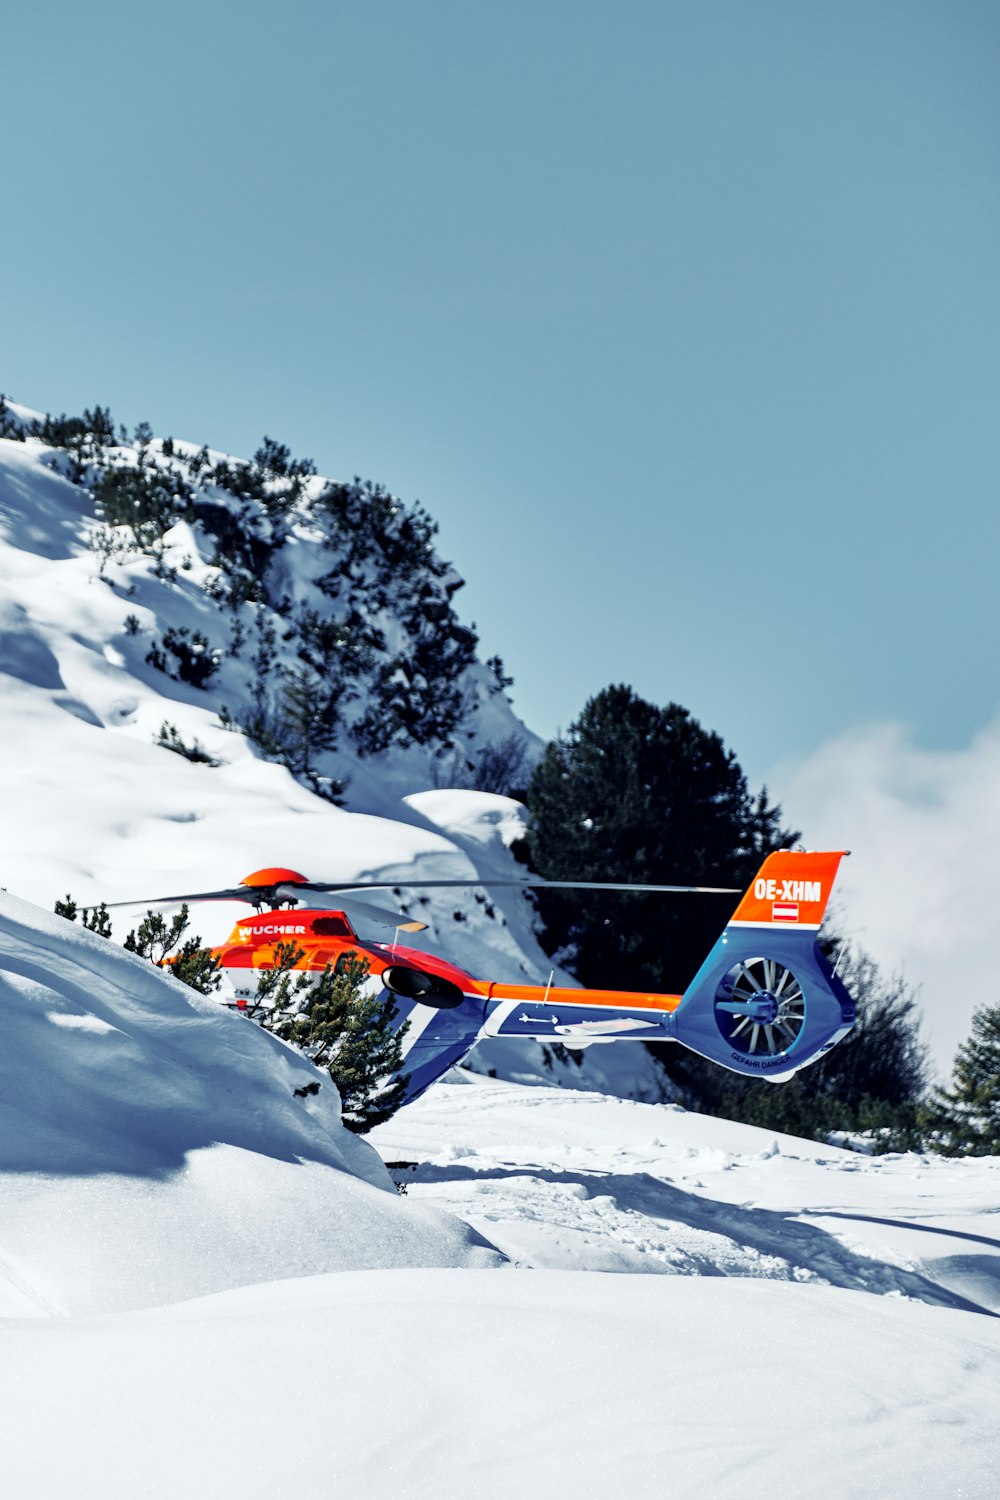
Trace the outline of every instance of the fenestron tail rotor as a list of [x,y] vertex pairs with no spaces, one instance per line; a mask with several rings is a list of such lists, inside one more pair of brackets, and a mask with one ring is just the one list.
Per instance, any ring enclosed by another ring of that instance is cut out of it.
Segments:
[[734,1050],[744,1055],[773,1057],[786,1052],[797,1040],[804,1024],[806,1003],[802,987],[792,971],[776,959],[760,956],[743,959],[723,978],[715,1003],[717,1018],[723,1035]]

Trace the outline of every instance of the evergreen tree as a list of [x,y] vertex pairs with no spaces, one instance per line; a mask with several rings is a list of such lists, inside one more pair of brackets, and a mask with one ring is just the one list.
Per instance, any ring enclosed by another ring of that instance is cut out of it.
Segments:
[[[124,942],[125,949],[147,958],[156,966],[163,966],[179,980],[202,994],[210,994],[219,987],[218,965],[211,955],[210,950],[203,947],[200,938],[194,936],[181,944],[181,940],[189,925],[189,909],[186,902],[168,923],[162,914],[149,910],[137,929],[130,932]],[[169,964],[163,964],[168,954],[174,954]]]
[[[767,853],[794,842],[798,835],[780,827],[780,808],[769,805],[765,790],[753,798],[735,755],[679,705],[656,708],[625,686],[611,686],[590,700],[567,734],[549,744],[533,772],[527,796],[530,817],[526,848],[532,867],[545,878],[745,887]],[[689,983],[738,902],[738,897],[602,894],[598,897],[542,892],[539,901],[547,945],[585,984],[619,988],[680,990]]]
[[292,944],[275,945],[275,967],[260,976],[256,999],[247,1012],[259,1025],[301,1048],[317,1067],[328,1072],[340,1095],[344,1125],[355,1133],[365,1133],[392,1116],[402,1103],[409,1077],[401,1074],[402,1039],[408,1025],[395,1029],[396,1003],[379,982],[370,980],[368,961],[359,954],[344,954],[335,967],[328,966],[320,975],[294,969],[304,951]]
[[219,768],[223,762],[209,754],[196,738],[190,745],[184,742],[176,726],[165,720],[161,725],[159,733],[154,742],[158,746],[179,754],[191,762],[205,764],[213,768]]
[[974,1013],[971,1034],[957,1051],[950,1088],[937,1090],[927,1111],[926,1124],[930,1133],[929,1144],[944,1155],[1000,1155],[1000,1001],[977,1008]]
[[336,693],[327,689],[315,671],[300,661],[288,671],[283,682],[279,701],[283,730],[283,760],[295,777],[315,779],[317,773],[316,756],[336,748],[339,710]]
[[91,908],[80,908],[68,892],[64,900],[56,900],[54,907],[54,913],[74,922],[79,914],[83,926],[103,937],[110,938],[112,934],[111,922],[107,906],[103,902],[98,906]]
[[105,524],[112,527],[125,526],[130,530],[135,548],[141,551],[151,551],[159,544],[164,533],[177,519],[184,505],[183,486],[174,476],[147,467],[140,463],[138,467],[112,468],[103,472],[93,485],[93,495]]
[[107,905],[102,902],[99,906],[83,909],[82,922],[84,927],[103,937],[110,938],[112,934],[112,927]]

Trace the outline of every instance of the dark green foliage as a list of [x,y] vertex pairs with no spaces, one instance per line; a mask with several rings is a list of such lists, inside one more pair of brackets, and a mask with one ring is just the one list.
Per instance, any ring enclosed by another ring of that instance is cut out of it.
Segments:
[[9,409],[4,396],[0,394],[0,438],[24,442],[25,438],[24,428],[14,413]]
[[254,455],[254,463],[258,470],[272,480],[283,479],[302,479],[316,475],[316,468],[312,461],[307,459],[297,460],[293,459],[288,447],[265,435],[261,446]]
[[85,409],[81,418],[62,415],[56,419],[47,414],[43,419],[31,421],[27,430],[30,435],[55,448],[61,448],[72,453],[81,454],[88,450],[100,450],[114,445],[116,440],[115,427],[109,410],[98,405],[92,411]]
[[219,988],[218,962],[212,955],[211,950],[202,946],[200,937],[192,937],[181,944],[173,958],[168,971],[184,984],[202,994],[211,994]]
[[839,957],[839,976],[858,1007],[856,1024],[845,1040],[809,1070],[810,1087],[816,1092],[826,1092],[842,1100],[850,1108],[858,1109],[866,1098],[890,1107],[912,1106],[923,1096],[927,1083],[927,1050],[920,1034],[920,1017],[917,998],[898,975],[886,980],[871,957],[858,948],[851,948]]
[[942,1154],[957,1156],[1000,1155],[1000,1001],[978,1007],[974,1013],[970,1036],[957,1050],[950,1087],[935,1090],[926,1110],[924,1121],[931,1147]]
[[213,482],[241,500],[258,502],[272,520],[280,521],[303,495],[306,479],[317,472],[311,460],[294,460],[288,447],[266,436],[251,462],[231,464],[221,461],[212,472]]
[[260,977],[256,1000],[248,1012],[254,1020],[283,1039],[301,1048],[317,1067],[327,1070],[341,1098],[343,1124],[356,1133],[365,1133],[392,1116],[402,1102],[409,1076],[398,1074],[402,1063],[401,1043],[407,1025],[395,1032],[392,1026],[397,1008],[391,996],[369,978],[368,960],[357,954],[348,954],[318,975],[293,969],[303,952],[293,944],[276,944],[276,968]]
[[[590,700],[567,734],[549,744],[533,772],[527,795],[529,814],[528,849],[533,869],[546,878],[745,887],[767,853],[794,842],[798,834],[780,827],[780,808],[769,806],[765,790],[753,798],[734,754],[678,704],[657,708],[624,686],[612,686]],[[546,891],[539,900],[548,952],[559,952],[583,984],[678,992],[688,984],[735,908],[739,897],[643,895],[560,896]]]
[[490,689],[491,693],[501,693],[513,685],[514,679],[506,673],[503,662],[499,655],[495,655],[487,660],[485,664],[493,679]]
[[379,666],[372,679],[369,706],[354,728],[356,741],[363,754],[379,754],[393,745],[450,745],[466,706],[460,678],[462,673],[474,658],[475,638],[463,639],[440,633],[410,632],[410,652],[395,656]]
[[314,608],[302,607],[293,623],[300,657],[342,691],[374,667],[378,653],[386,651],[385,635],[353,605],[344,616],[328,615],[322,616]]
[[31,423],[29,429],[30,434],[51,446],[73,452],[82,447],[89,436],[87,425],[84,419],[76,417],[71,418],[63,414],[55,418],[47,415],[40,421],[36,420]]
[[804,1070],[787,1083],[771,1085],[755,1079],[745,1093],[731,1092],[724,1095],[720,1106],[707,1111],[728,1118],[808,1139],[827,1142],[841,1134],[848,1136],[866,1136],[874,1152],[921,1150],[925,1142],[919,1102],[906,1100],[894,1105],[866,1094],[853,1106],[833,1094],[815,1090],[809,1070]]
[[[137,929],[129,933],[124,942],[125,949],[146,958],[201,994],[209,994],[219,986],[218,966],[210,951],[202,946],[200,937],[193,937],[180,943],[189,925],[189,908],[185,903],[168,923],[161,913],[149,910]],[[170,964],[164,965],[163,960],[177,949]]]
[[284,679],[280,696],[283,742],[283,760],[295,776],[309,778],[317,775],[316,756],[336,747],[340,708],[337,690],[331,691],[322,677],[304,663],[290,669]]
[[280,762],[317,795],[337,806],[341,805],[345,782],[320,772],[317,758],[335,747],[340,710],[336,692],[307,668],[302,665],[287,672],[274,671],[277,693],[270,693],[263,678],[258,678],[251,705],[237,721],[224,704],[219,711],[222,727],[243,733],[257,745],[264,757]]
[[196,738],[190,746],[183,741],[175,725],[164,720],[155,742],[159,746],[181,755],[188,760],[195,763],[202,763],[214,768],[221,766],[223,762],[208,753]]
[[150,551],[162,542],[163,535],[187,509],[188,501],[186,487],[181,479],[169,471],[151,468],[140,462],[137,467],[118,467],[105,470],[94,483],[93,494],[103,521],[110,526],[127,526],[132,533],[135,547],[141,551]]
[[[222,654],[220,650],[211,646],[206,636],[200,631],[190,631],[185,627],[171,628],[164,632],[162,647],[154,644],[146,655],[146,662],[171,677],[199,688],[204,688],[217,671]],[[169,661],[167,653],[174,659]]]
[[123,944],[126,950],[147,958],[158,966],[165,956],[175,948],[189,925],[189,908],[185,903],[168,923],[162,914],[149,909],[136,930],[130,931]]
[[65,900],[57,900],[54,907],[54,913],[74,922],[79,914],[83,926],[103,937],[110,938],[112,934],[111,920],[105,902],[93,908],[79,908],[72,896],[67,893]]
[[236,513],[216,501],[199,496],[192,502],[192,514],[203,530],[213,541],[216,548],[211,563],[222,570],[223,581],[217,587],[218,597],[235,609],[249,600],[263,601],[267,596],[263,581],[276,548],[273,538],[265,536],[255,523],[252,511]]
[[[214,571],[201,586],[210,599],[233,613],[224,633],[236,680],[222,721],[244,732],[318,794],[337,800],[342,789],[327,761],[342,736],[350,736],[362,754],[379,755],[394,746],[452,750],[467,712],[477,706],[466,671],[475,660],[476,633],[458,620],[451,603],[462,579],[434,551],[435,524],[420,504],[408,505],[381,486],[367,482],[318,486],[311,460],[294,458],[288,447],[267,436],[249,463],[215,459],[206,446],[194,454],[169,439],[157,445],[147,422],[135,427],[131,454],[119,453],[111,413],[100,407],[77,418],[46,418],[31,430],[71,454],[62,470],[92,490],[101,525],[91,535],[101,571],[137,552],[153,558],[152,576],[190,594],[191,586],[167,560],[164,535],[180,519],[192,525],[201,557]],[[203,689],[212,683],[225,648],[214,648],[203,631],[172,627],[150,642],[145,662],[174,679]],[[488,755],[469,759],[493,785],[499,773]],[[511,684],[498,657],[489,666],[498,693]],[[183,755],[187,751],[169,735],[159,742]],[[3,408],[0,420],[12,429],[22,425]],[[138,617],[130,616],[126,631],[139,633]]]
[[[462,581],[432,551],[436,526],[420,505],[409,507],[380,486],[357,480],[352,484],[330,484],[314,503],[314,512],[340,555],[334,567],[316,579],[317,586],[331,598],[352,603],[360,596],[368,607],[390,608],[402,626],[406,645],[373,664],[366,694],[368,706],[353,728],[357,746],[365,754],[380,754],[392,745],[449,745],[467,706],[461,678],[475,657],[476,633],[459,623],[449,600]],[[385,638],[354,634],[352,641],[376,654],[385,653]]]
[[435,562],[430,556],[437,527],[425,510],[418,504],[409,507],[382,486],[355,478],[353,484],[333,483],[327,486],[317,502],[317,510],[326,516],[332,537],[346,550],[346,566],[367,561],[377,552],[396,582],[403,582]]
[[107,906],[103,902],[95,907],[83,910],[82,923],[84,927],[105,938],[110,938],[112,934],[112,926]]

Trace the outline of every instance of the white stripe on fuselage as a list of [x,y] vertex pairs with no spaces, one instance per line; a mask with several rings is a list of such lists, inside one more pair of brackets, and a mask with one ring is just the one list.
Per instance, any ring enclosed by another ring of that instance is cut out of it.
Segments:
[[437,1008],[417,1003],[407,1018],[409,1023],[403,1035],[401,1047],[401,1056],[405,1059],[410,1051],[439,1012]]

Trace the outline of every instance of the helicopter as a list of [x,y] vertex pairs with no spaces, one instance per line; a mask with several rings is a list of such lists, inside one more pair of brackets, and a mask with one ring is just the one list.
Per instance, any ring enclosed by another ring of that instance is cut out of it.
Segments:
[[[413,1102],[484,1038],[531,1038],[576,1049],[619,1041],[674,1042],[737,1074],[780,1082],[822,1057],[850,1031],[855,1021],[855,1004],[820,949],[817,936],[844,851],[783,850],[769,854],[691,983],[678,995],[555,986],[519,984],[474,977],[449,960],[399,944],[399,933],[425,930],[427,924],[367,902],[367,892],[473,887],[740,894],[725,888],[536,880],[364,880],[353,882],[314,882],[295,870],[277,866],[256,870],[231,889],[156,898],[149,905],[239,900],[253,907],[253,914],[239,920],[226,942],[211,950],[228,991],[223,1001],[239,1012],[252,1008],[259,973],[275,968],[290,943],[301,951],[294,968],[319,974],[354,955],[368,962],[369,982],[395,1002],[394,1026],[406,1029],[400,1041],[407,1084],[403,1103]],[[391,944],[361,939],[344,906],[361,918],[395,928]],[[342,899],[340,909],[327,905],[330,896]]]

